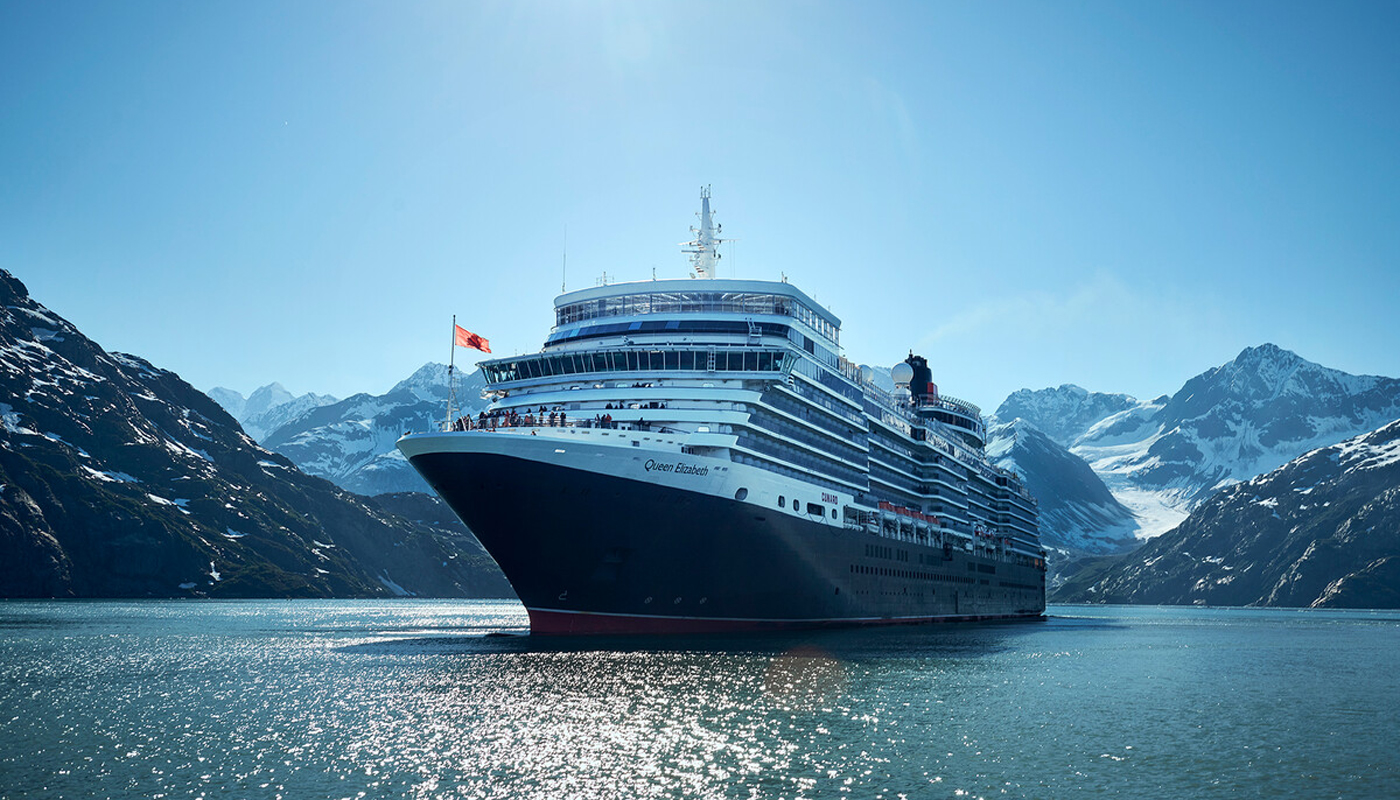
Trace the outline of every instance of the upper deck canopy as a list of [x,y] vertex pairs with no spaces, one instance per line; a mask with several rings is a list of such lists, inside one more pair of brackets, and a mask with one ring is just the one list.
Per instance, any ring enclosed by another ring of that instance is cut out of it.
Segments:
[[555,301],[557,327],[607,317],[657,314],[734,314],[790,316],[800,320],[828,338],[835,340],[840,327],[840,319],[789,283],[782,282],[729,279],[680,279],[621,283],[575,291],[558,296]]

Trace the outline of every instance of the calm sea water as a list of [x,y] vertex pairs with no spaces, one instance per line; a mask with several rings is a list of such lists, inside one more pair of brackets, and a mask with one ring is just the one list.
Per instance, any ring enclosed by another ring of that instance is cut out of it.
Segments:
[[1400,613],[1053,607],[1045,623],[863,630],[788,637],[579,640],[529,639],[518,604],[487,601],[304,601],[204,602],[0,602],[0,795],[6,798],[710,797],[765,798],[1400,797]]

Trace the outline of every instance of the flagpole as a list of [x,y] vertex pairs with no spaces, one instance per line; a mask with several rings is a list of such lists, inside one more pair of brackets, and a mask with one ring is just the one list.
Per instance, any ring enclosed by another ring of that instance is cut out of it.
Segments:
[[447,415],[444,430],[446,431],[451,430],[451,426],[453,413],[453,407],[455,404],[455,366],[456,330],[455,313],[452,319],[452,350],[449,363],[449,395],[447,407]]

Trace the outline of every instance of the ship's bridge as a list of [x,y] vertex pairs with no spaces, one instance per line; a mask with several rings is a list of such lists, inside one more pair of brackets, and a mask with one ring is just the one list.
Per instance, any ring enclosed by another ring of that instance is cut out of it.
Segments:
[[[711,333],[780,333],[770,327],[796,320],[804,330],[835,347],[839,346],[840,319],[793,286],[784,282],[708,278],[633,282],[602,286],[563,294],[555,299],[556,321],[546,345],[579,339],[642,332]],[[665,322],[654,321],[656,317],[667,317]]]

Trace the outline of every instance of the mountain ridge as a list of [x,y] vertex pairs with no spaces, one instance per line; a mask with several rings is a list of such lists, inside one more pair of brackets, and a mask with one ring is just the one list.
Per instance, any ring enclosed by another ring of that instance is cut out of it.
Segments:
[[1007,422],[1001,422],[989,428],[987,455],[995,465],[1021,474],[1029,491],[1039,501],[1042,545],[1065,554],[1103,554],[1123,551],[1137,543],[1132,534],[1135,523],[1130,511],[1119,503],[1088,465],[1030,422],[1017,418]]
[[1357,376],[1322,366],[1271,343],[1245,348],[1233,360],[1192,377],[1176,393],[1141,402],[1128,395],[1090,392],[1068,383],[1052,389],[1015,391],[998,409],[993,418],[1019,416],[1044,429],[1092,467],[1116,497],[1139,518],[1139,538],[1150,538],[1173,528],[1215,492],[1272,469],[1305,452],[1372,429],[1400,414],[1400,380],[1377,376]]
[[[338,402],[306,410],[266,436],[262,444],[289,457],[304,471],[325,478],[349,490],[370,495],[404,491],[431,492],[429,488],[394,445],[406,430],[432,430],[443,422],[450,390],[447,365],[428,362],[380,396],[361,392]],[[485,384],[484,377],[478,370],[459,380],[456,403],[464,414],[486,407],[479,394]]]
[[[453,529],[401,519],[375,502],[298,471],[289,459],[258,446],[225,409],[174,374],[134,355],[105,351],[71,324],[30,297],[22,281],[0,269],[0,466],[0,596],[154,597],[383,596],[404,593],[462,596],[470,586],[491,587],[493,566]],[[502,579],[492,593],[509,596]]]
[[1313,450],[1269,472],[1223,490],[1203,503],[1183,524],[1091,576],[1064,584],[1056,598],[1063,602],[1082,602],[1361,608],[1400,608],[1400,419],[1342,442]]
[[240,392],[222,387],[215,387],[206,393],[239,421],[245,431],[256,440],[260,441],[272,431],[309,410],[320,406],[338,402],[334,396],[309,393],[297,396],[288,391],[278,381],[255,389],[246,399]]

